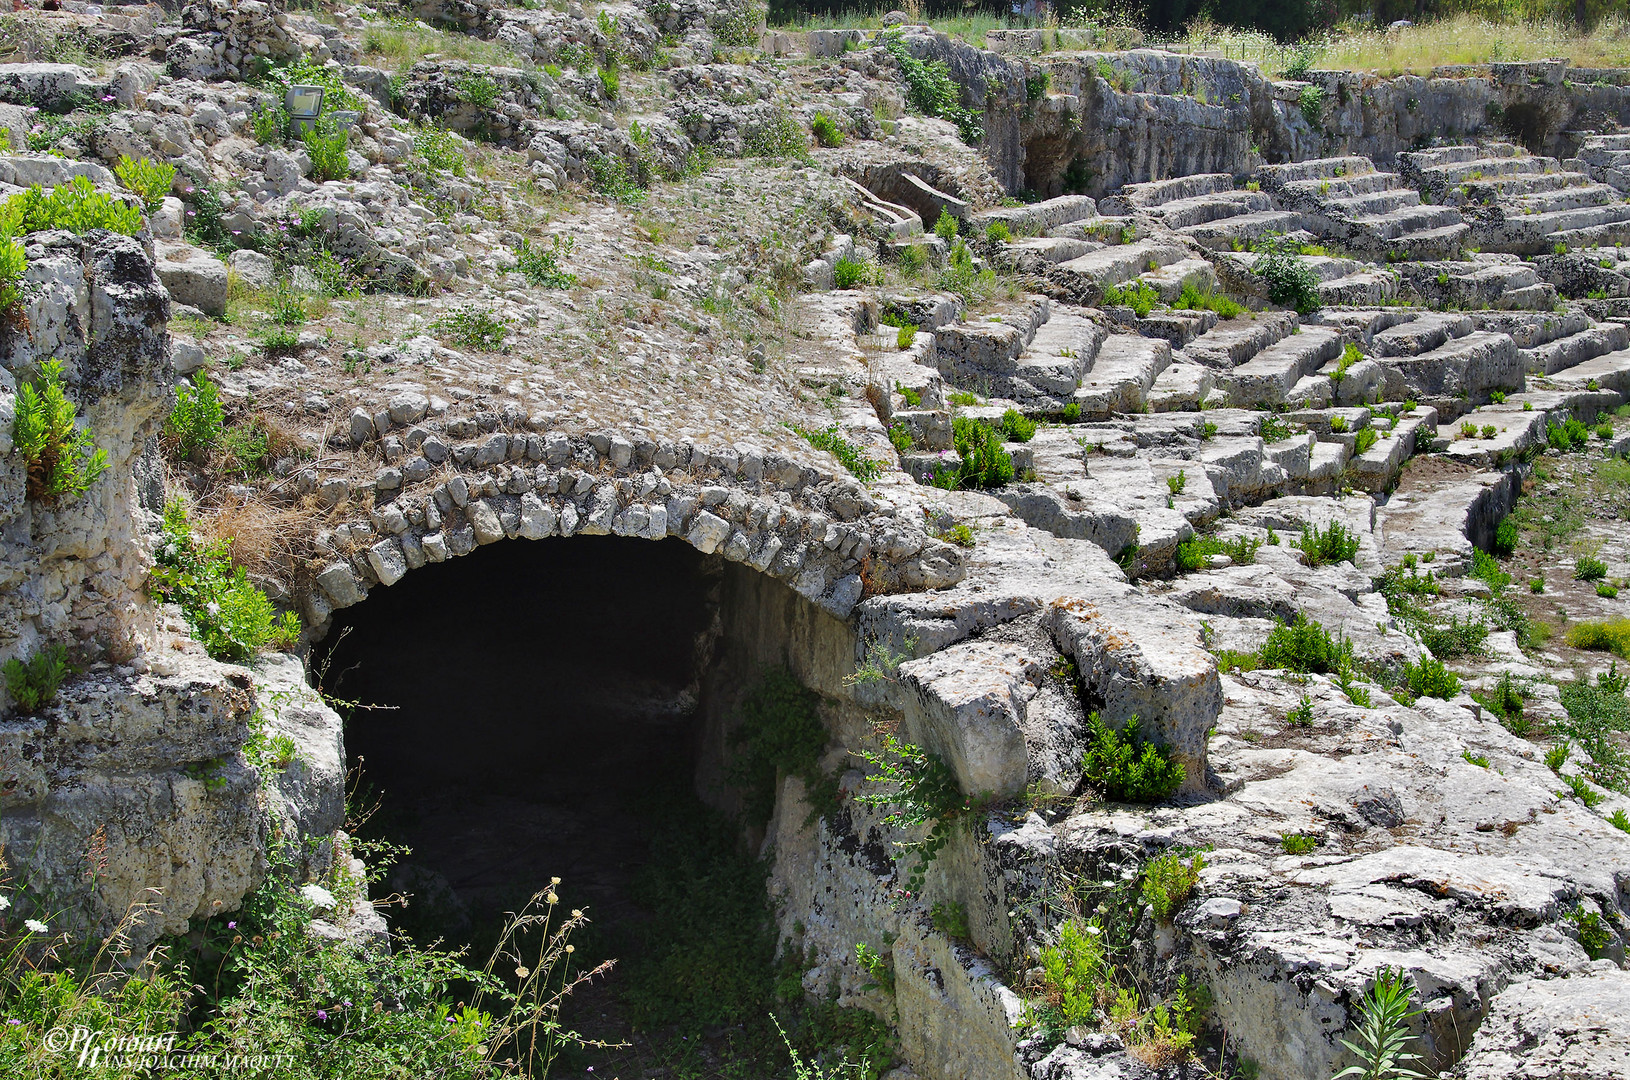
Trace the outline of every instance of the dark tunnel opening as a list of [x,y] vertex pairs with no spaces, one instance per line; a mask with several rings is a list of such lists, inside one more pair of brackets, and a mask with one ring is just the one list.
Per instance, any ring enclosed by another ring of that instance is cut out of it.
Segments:
[[437,938],[479,946],[501,916],[556,876],[570,882],[570,898],[604,926],[629,916],[628,887],[646,852],[645,817],[654,792],[680,797],[694,786],[698,746],[696,656],[700,637],[713,621],[716,578],[698,552],[680,541],[589,537],[501,543],[417,572],[335,617],[325,689],[360,705],[346,723],[347,752],[360,773],[362,800],[378,802],[370,832],[410,848],[385,885],[414,895],[407,908],[389,913],[394,928],[422,941]]

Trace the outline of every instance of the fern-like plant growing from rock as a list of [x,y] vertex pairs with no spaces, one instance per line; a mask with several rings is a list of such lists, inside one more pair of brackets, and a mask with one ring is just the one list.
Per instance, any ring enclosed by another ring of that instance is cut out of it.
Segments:
[[77,409],[67,396],[61,384],[62,366],[56,359],[43,363],[37,380],[19,387],[13,430],[13,442],[26,461],[26,497],[49,508],[83,493],[108,467],[106,451],[95,447],[90,431],[76,427]]

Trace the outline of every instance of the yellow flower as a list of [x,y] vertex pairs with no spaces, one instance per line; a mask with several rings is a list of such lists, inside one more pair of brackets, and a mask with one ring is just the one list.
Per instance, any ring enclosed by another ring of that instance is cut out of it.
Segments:
[[575,945],[567,944],[564,948],[565,953],[570,954],[575,953]]
[[529,969],[524,966],[517,966],[515,973],[518,978],[525,978],[530,974]]
[[555,893],[551,891],[545,897],[547,903],[551,905],[558,903],[558,897]]
[[561,878],[557,876],[555,877],[551,877],[551,885],[558,886],[561,882]]

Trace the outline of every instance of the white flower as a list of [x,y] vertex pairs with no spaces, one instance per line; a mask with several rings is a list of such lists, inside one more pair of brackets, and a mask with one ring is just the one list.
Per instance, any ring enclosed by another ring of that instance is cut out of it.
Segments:
[[24,924],[27,929],[36,933],[43,933],[48,932],[48,927],[46,923],[35,919],[27,919]]
[[322,909],[332,909],[336,903],[335,896],[327,889],[317,884],[307,884],[301,888],[301,894],[304,898],[315,906]]
[[10,898],[0,893],[0,911],[3,911],[10,907],[11,903]]

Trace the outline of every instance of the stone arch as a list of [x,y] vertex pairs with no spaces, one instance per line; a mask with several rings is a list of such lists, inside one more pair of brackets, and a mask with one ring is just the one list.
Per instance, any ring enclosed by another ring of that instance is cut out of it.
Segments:
[[681,539],[700,551],[750,566],[784,583],[841,620],[867,595],[949,587],[964,577],[964,556],[852,479],[832,476],[780,454],[749,446],[705,446],[605,432],[584,435],[520,430],[481,431],[473,420],[439,424],[449,437],[482,436],[453,445],[417,422],[425,418],[425,398],[416,394],[397,399],[382,414],[353,413],[352,441],[365,451],[377,448],[384,462],[371,485],[332,480],[321,485],[313,468],[295,475],[295,488],[330,500],[373,500],[366,520],[354,519],[317,535],[313,574],[298,600],[311,636],[321,637],[334,611],[360,602],[375,585],[391,586],[413,569],[463,555],[499,540],[602,535]]

